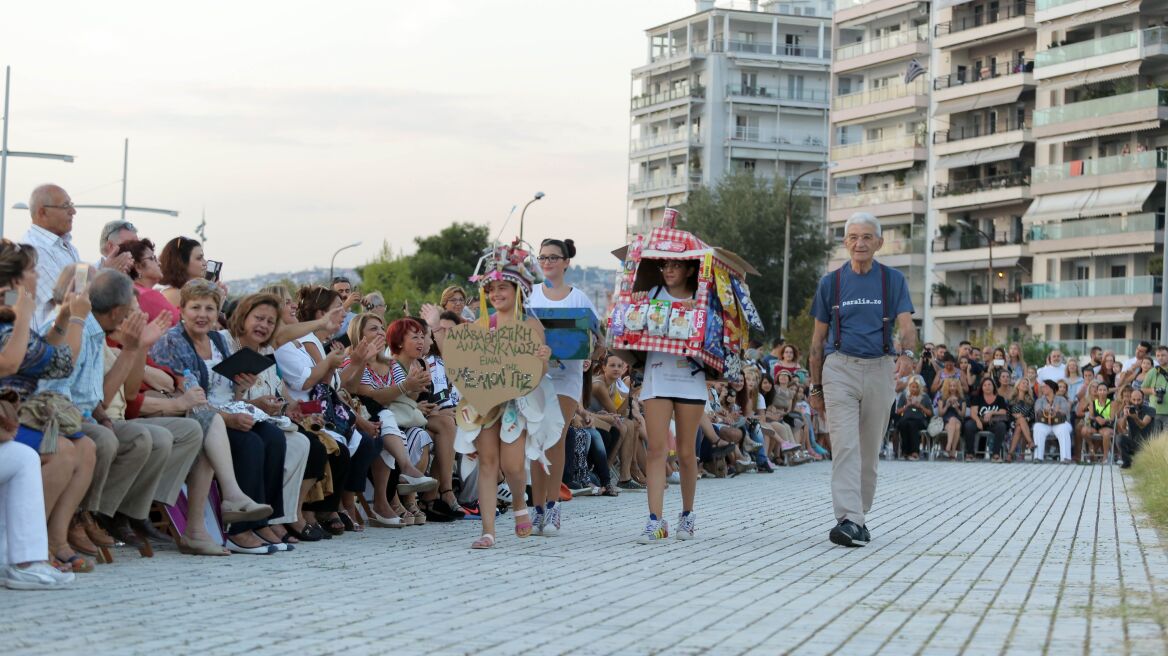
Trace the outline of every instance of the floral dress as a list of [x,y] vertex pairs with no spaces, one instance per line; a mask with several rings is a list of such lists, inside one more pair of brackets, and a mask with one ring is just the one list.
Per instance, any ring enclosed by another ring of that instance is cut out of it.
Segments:
[[[74,368],[71,349],[66,344],[56,345],[49,344],[39,333],[30,329],[28,348],[18,371],[10,376],[0,377],[0,392],[15,391],[22,402],[35,392],[41,379],[61,379],[69,376]],[[35,449],[39,449],[43,434],[39,431],[22,426],[17,431],[15,440]],[[0,349],[4,348],[11,339],[14,329],[13,323],[1,323],[0,328]]]

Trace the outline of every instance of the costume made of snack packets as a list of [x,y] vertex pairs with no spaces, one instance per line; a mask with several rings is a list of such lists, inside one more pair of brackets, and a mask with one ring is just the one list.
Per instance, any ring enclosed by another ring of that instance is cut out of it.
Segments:
[[[538,386],[527,395],[510,400],[481,413],[463,398],[455,412],[457,427],[454,447],[460,454],[476,453],[475,440],[483,429],[500,422],[500,440],[505,443],[512,444],[526,431],[525,453],[528,459],[540,462],[546,472],[551,465],[544,452],[560,439],[564,424],[553,381],[546,374]],[[542,277],[530,252],[518,240],[510,245],[497,246],[481,258],[475,274],[469,279],[480,287],[480,311],[478,321],[495,331],[497,315],[488,313],[485,286],[493,281],[513,282],[517,288],[515,306],[516,322],[523,322],[526,318],[523,310],[525,298],[531,294],[533,284],[540,283]]]
[[[626,352],[627,359],[636,360],[638,353],[665,353],[688,358],[695,376],[703,370],[708,377],[734,379],[741,376],[742,358],[750,329],[764,330],[760,316],[750,297],[744,276],[759,272],[732,251],[710,246],[691,233],[675,228],[676,212],[668,207],[662,227],[655,228],[646,236],[638,235],[630,245],[613,253],[624,263],[617,277],[613,308],[608,321],[607,344],[610,349]],[[663,281],[658,265],[665,260],[690,260],[698,266],[697,283],[692,302],[660,298]]]

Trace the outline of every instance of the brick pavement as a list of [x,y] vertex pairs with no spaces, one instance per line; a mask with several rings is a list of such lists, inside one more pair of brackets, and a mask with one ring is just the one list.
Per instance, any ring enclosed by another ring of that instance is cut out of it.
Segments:
[[[869,520],[874,542],[861,549],[834,548],[825,538],[831,523],[827,463],[699,483],[698,540],[645,547],[632,543],[644,520],[644,494],[579,499],[567,504],[564,535],[520,541],[504,531],[494,551],[472,552],[466,549],[479,530],[476,521],[378,530],[264,557],[194,558],[163,549],[154,559],[140,559],[133,550],[119,549],[116,563],[82,577],[75,590],[52,593],[0,592],[0,651],[7,654],[277,653],[520,654],[898,654],[1005,653],[1168,654],[1168,557],[1163,540],[1131,508],[1131,480],[1114,467],[937,463],[882,463],[877,505]],[[681,508],[675,485],[666,498],[670,520]],[[510,530],[509,515],[498,526]]]

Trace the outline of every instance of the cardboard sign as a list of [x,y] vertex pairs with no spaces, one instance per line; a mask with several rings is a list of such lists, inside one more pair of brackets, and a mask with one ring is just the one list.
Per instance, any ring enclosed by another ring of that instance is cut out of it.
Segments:
[[488,413],[494,406],[530,393],[539,385],[544,362],[534,354],[543,344],[532,327],[525,324],[503,324],[492,331],[477,322],[459,325],[448,330],[442,346],[442,353],[448,373],[466,403],[482,414]]

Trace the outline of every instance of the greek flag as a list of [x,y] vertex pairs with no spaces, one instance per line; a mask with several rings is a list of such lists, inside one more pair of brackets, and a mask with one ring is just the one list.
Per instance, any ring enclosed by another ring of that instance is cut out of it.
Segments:
[[911,83],[915,79],[920,76],[925,74],[927,71],[915,57],[909,63],[904,78],[905,84]]

